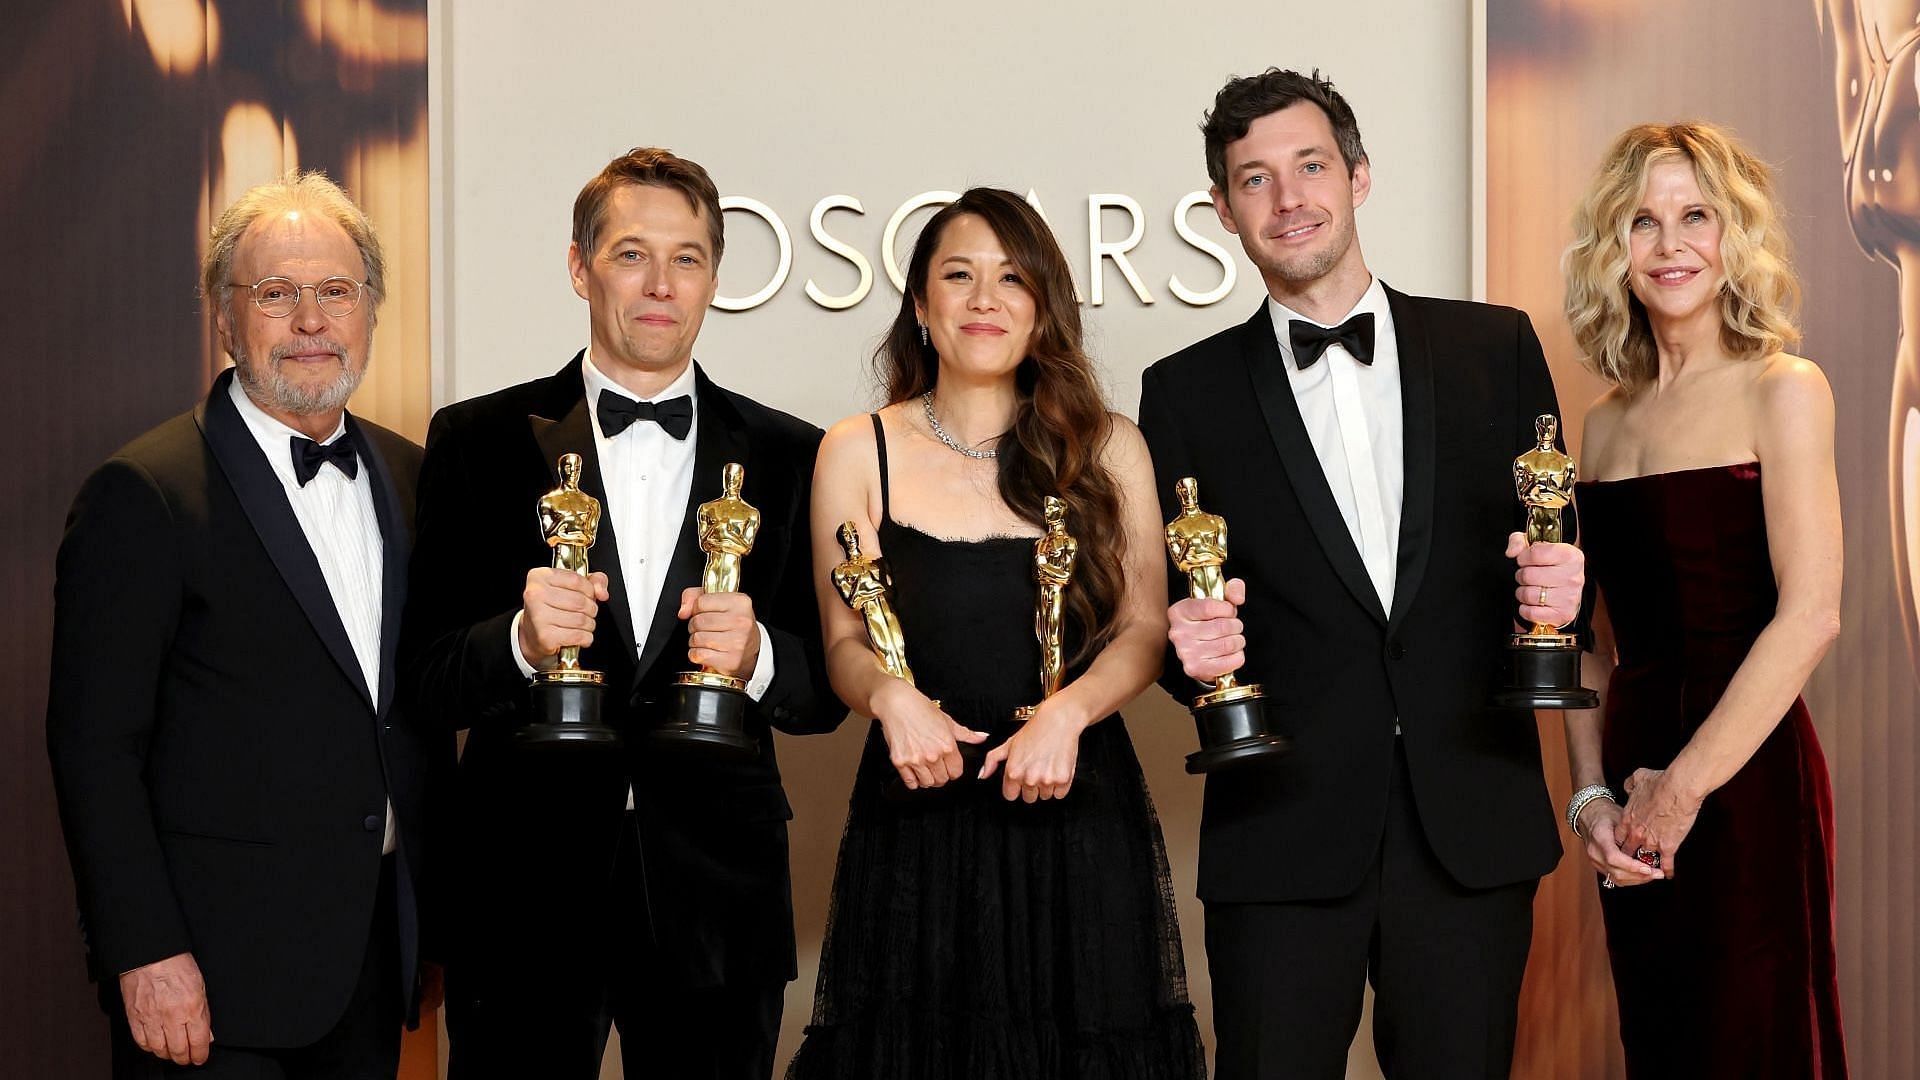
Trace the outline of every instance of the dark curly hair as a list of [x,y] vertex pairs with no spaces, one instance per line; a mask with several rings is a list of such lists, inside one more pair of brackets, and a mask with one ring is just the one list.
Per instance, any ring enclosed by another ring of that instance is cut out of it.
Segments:
[[1225,158],[1227,145],[1244,137],[1254,121],[1303,101],[1311,102],[1327,116],[1349,174],[1367,159],[1354,113],[1344,98],[1315,69],[1310,76],[1279,68],[1270,68],[1260,74],[1233,78],[1217,93],[1212,110],[1204,115],[1202,125],[1208,174],[1214,187],[1225,190],[1227,183]]

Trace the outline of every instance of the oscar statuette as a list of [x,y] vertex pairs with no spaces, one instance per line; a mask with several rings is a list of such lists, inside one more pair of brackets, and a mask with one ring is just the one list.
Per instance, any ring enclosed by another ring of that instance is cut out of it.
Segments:
[[[679,748],[696,749],[738,756],[756,753],[759,741],[744,729],[749,699],[745,691],[746,680],[704,666],[699,670],[680,673],[674,681],[665,722],[649,731],[649,740]],[[722,468],[722,496],[697,507],[696,525],[699,547],[707,555],[701,584],[705,593],[735,592],[739,590],[742,559],[751,551],[761,524],[761,513],[740,497],[745,475],[742,465],[729,462]]]
[[890,599],[891,581],[884,559],[863,555],[856,523],[848,520],[836,532],[847,558],[830,572],[832,583],[848,607],[861,615],[870,645],[877,659],[888,673],[913,686],[914,676],[907,662],[904,635]]
[[[620,743],[620,733],[600,721],[604,678],[601,672],[584,669],[580,666],[578,645],[560,648],[555,668],[535,672],[531,682],[532,718],[514,733],[518,745],[546,748],[558,746],[612,746]],[[557,461],[562,484],[538,500],[538,516],[541,532],[553,553],[553,569],[588,576],[588,551],[594,543],[602,512],[601,502],[580,490],[581,457],[568,452]]]
[[[1590,709],[1599,706],[1598,694],[1581,685],[1579,638],[1543,624],[1534,624],[1527,632],[1512,635],[1507,652],[1507,683],[1493,696],[1493,705],[1514,708]],[[1554,414],[1542,414],[1536,418],[1536,445],[1513,460],[1513,473],[1517,496],[1527,508],[1526,543],[1562,543],[1561,510],[1571,502],[1577,475],[1575,459],[1555,448],[1558,423]]]
[[[871,649],[884,671],[914,686],[914,676],[907,662],[904,635],[891,601],[892,581],[883,558],[863,554],[856,522],[847,520],[838,527],[837,536],[847,558],[830,572],[831,582],[848,607],[861,616]],[[962,742],[958,747],[964,766],[963,777],[971,777],[979,771],[984,757],[984,749]],[[898,776],[892,776],[884,787],[887,797],[896,801],[914,797],[917,793],[906,788]],[[940,701],[929,699],[932,705],[939,709]]]
[[[1041,649],[1040,675],[1042,700],[1059,691],[1063,675],[1063,651],[1062,640],[1065,591],[1072,578],[1079,542],[1066,531],[1066,503],[1056,496],[1045,496],[1043,505],[1046,532],[1035,542],[1033,575],[1037,590],[1034,630]],[[1016,708],[1015,721],[1023,722],[1031,717],[1036,706],[1027,705]]]
[[[1186,758],[1186,772],[1203,773],[1226,767],[1267,760],[1287,752],[1291,744],[1286,737],[1272,731],[1263,707],[1263,691],[1258,684],[1242,684],[1230,672],[1214,680],[1209,690],[1195,698],[1191,707],[1198,731],[1200,749]],[[1165,535],[1169,554],[1175,566],[1188,576],[1192,598],[1224,599],[1226,576],[1222,568],[1227,556],[1227,523],[1222,517],[1199,510],[1197,480],[1189,476],[1178,481],[1175,488],[1182,512],[1167,525]]]

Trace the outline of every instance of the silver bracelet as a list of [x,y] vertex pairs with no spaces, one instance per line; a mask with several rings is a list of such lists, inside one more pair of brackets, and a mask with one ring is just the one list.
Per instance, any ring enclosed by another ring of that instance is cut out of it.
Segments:
[[1619,802],[1614,793],[1608,786],[1601,784],[1584,787],[1575,792],[1570,799],[1567,811],[1567,824],[1576,837],[1584,841],[1586,837],[1582,834],[1578,826],[1579,816],[1586,806],[1595,799],[1604,799],[1618,806]]

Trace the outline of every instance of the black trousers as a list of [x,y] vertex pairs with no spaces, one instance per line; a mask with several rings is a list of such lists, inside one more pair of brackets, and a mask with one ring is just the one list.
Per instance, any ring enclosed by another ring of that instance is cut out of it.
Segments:
[[1363,1007],[1365,978],[1375,988],[1374,1043],[1384,1073],[1391,1080],[1507,1080],[1513,1051],[1518,1001],[1532,931],[1532,906],[1537,880],[1482,890],[1463,888],[1448,875],[1428,844],[1415,810],[1403,751],[1397,744],[1386,826],[1378,859],[1357,891],[1339,899],[1277,903],[1219,903],[1206,906],[1206,939],[1215,1005],[1216,1080],[1341,1079]]
[[[103,997],[112,999],[108,1022],[112,1032],[112,1074],[115,1080],[160,1080],[174,1077],[195,1080],[393,1080],[398,1070],[405,1003],[398,974],[401,964],[397,922],[395,856],[383,858],[374,917],[359,979],[342,1017],[324,1037],[309,1046],[294,1048],[250,1048],[214,1041],[204,1066],[178,1066],[136,1046],[116,987],[103,989]],[[210,1019],[216,1041],[220,1036],[220,1017],[216,1011]]]
[[447,1020],[449,1036],[449,1080],[596,1080],[611,1028],[620,1030],[625,1080],[770,1080],[785,993],[783,983],[691,988],[663,978],[645,908],[644,873],[637,826],[631,811],[624,825],[608,894],[585,918],[594,919],[604,949],[504,950],[456,959],[447,972]]

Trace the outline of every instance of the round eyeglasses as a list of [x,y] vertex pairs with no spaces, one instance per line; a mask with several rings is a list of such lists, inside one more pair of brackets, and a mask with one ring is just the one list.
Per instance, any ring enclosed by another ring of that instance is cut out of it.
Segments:
[[229,283],[230,287],[249,289],[255,306],[265,315],[272,318],[284,318],[296,311],[303,290],[313,289],[316,303],[322,312],[331,317],[340,318],[350,314],[356,309],[363,295],[365,284],[343,276],[330,277],[314,284],[301,285],[285,277],[270,276],[250,285],[236,282]]

